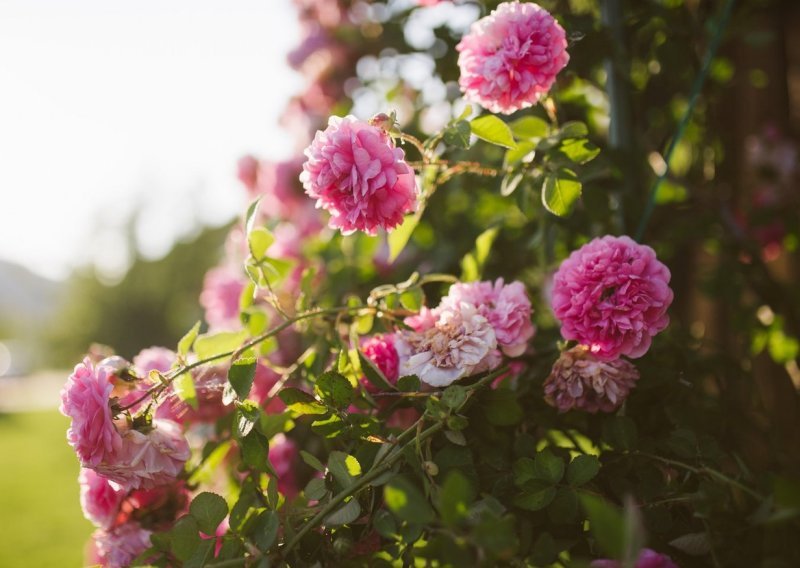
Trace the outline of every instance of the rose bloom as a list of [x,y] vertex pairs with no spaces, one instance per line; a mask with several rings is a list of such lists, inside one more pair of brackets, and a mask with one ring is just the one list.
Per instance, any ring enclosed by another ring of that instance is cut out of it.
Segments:
[[284,434],[280,433],[271,438],[268,457],[278,477],[278,490],[288,499],[292,499],[297,495],[298,491],[294,468],[298,455],[298,450],[295,442],[288,438]]
[[552,297],[553,311],[562,324],[561,331],[563,337],[587,346],[593,355],[602,360],[611,361],[623,355],[633,358],[641,357],[649,349],[653,336],[668,326],[669,318],[666,312],[673,299],[673,292],[669,287],[670,273],[666,266],[657,260],[655,253],[650,247],[638,244],[627,236],[618,237],[606,236],[594,240],[575,251],[562,263],[554,277]]
[[240,297],[246,285],[246,278],[239,268],[223,265],[211,269],[206,273],[201,294],[199,300],[205,311],[205,319],[212,330],[217,331],[234,329],[239,327]]
[[82,466],[94,468],[121,447],[122,440],[113,423],[110,402],[110,397],[114,388],[110,379],[111,369],[104,366],[94,367],[88,357],[82,363],[76,366],[61,392],[61,403],[59,411],[73,420],[67,432],[68,443],[74,448]]
[[503,2],[489,15],[472,24],[470,32],[464,36],[456,48],[459,53],[458,63],[460,70],[459,84],[466,99],[479,104],[492,112],[509,114],[532,105],[551,89],[557,75],[569,61],[565,32],[555,19],[545,10],[533,3],[515,2]]
[[110,530],[99,529],[92,534],[93,545],[92,558],[88,559],[90,564],[98,564],[106,568],[124,568],[129,566],[134,559],[151,546],[150,536],[153,532],[143,529],[138,523],[133,522],[123,524]]
[[496,367],[501,362],[494,330],[486,318],[480,314],[474,305],[466,302],[443,306],[436,310],[436,319],[433,325],[427,329],[420,327],[418,331],[403,331],[399,333],[395,345],[400,358],[400,375],[417,375],[421,381],[436,387],[446,386],[461,378]]
[[134,368],[139,375],[146,378],[152,370],[156,370],[160,372],[165,373],[171,369],[176,359],[176,353],[164,347],[153,346],[142,350],[133,359],[133,364]]
[[78,479],[80,487],[80,501],[85,518],[100,528],[108,529],[114,525],[118,514],[120,506],[127,493],[120,485],[101,476],[91,469],[82,468]]
[[[640,554],[635,563],[634,568],[679,568],[677,564],[668,556],[646,548],[641,550]],[[604,559],[591,561],[590,568],[622,568],[622,563],[616,560]]]
[[565,412],[574,408],[594,413],[598,411],[611,412],[619,408],[636,384],[640,374],[634,365],[625,359],[618,359],[610,361],[602,361],[593,356],[586,347],[580,345],[561,354],[544,384],[545,400],[561,412]]
[[120,449],[112,454],[107,454],[104,461],[93,468],[101,475],[128,489],[150,488],[171,482],[183,471],[183,467],[190,454],[189,446],[182,433],[179,425],[169,420],[153,419],[150,431],[146,433],[130,428],[125,429],[121,435]]
[[193,408],[187,403],[178,397],[171,385],[167,391],[166,396],[156,410],[155,417],[168,420],[185,425],[201,422],[212,422],[233,411],[234,406],[223,404],[223,393],[227,378],[228,366],[211,364],[200,367],[192,372],[197,402],[197,409]]
[[[382,335],[378,334],[368,339],[362,340],[360,348],[366,358],[370,360],[383,374],[390,384],[395,384],[399,376],[399,357],[394,344],[395,339],[393,334]],[[360,382],[368,392],[376,392],[379,390],[362,375]]]
[[385,131],[351,116],[343,117],[330,117],[327,130],[317,132],[313,142],[305,151],[307,158],[300,179],[308,195],[316,200],[316,206],[330,212],[329,226],[340,229],[344,235],[360,230],[374,236],[379,228],[390,230],[402,223],[405,214],[416,208],[416,181],[413,171],[404,160],[404,152],[396,146]]
[[447,295],[443,300],[443,304],[466,301],[476,306],[480,314],[486,318],[493,327],[499,348],[507,355],[513,357],[521,355],[526,349],[528,342],[535,333],[535,329],[531,321],[531,304],[523,283],[516,281],[506,285],[501,277],[493,283],[486,281],[482,282],[460,283],[452,285]]

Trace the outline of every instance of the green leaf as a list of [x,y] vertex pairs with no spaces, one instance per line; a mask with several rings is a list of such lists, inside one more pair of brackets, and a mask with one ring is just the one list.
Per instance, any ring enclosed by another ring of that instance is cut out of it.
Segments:
[[[215,539],[204,539],[199,542],[197,547],[192,554],[183,565],[183,568],[202,568],[213,555],[213,551],[216,543]],[[132,566],[137,566],[139,565],[133,562]]]
[[500,193],[503,197],[507,197],[514,193],[525,178],[525,174],[521,171],[517,171],[515,172],[511,172],[504,176],[501,181]]
[[424,304],[425,298],[422,288],[416,287],[405,291],[400,296],[400,304],[406,309],[412,311],[419,311]]
[[606,554],[615,559],[622,559],[625,549],[625,534],[624,519],[621,511],[601,498],[585,493],[580,495],[581,502],[587,514],[590,525],[590,530],[601,550]]
[[543,138],[549,134],[550,127],[548,123],[541,118],[534,116],[526,116],[513,121],[509,125],[512,132],[517,139],[527,140]]
[[606,442],[614,448],[620,450],[631,450],[636,448],[638,441],[638,435],[636,425],[631,418],[623,416],[614,416],[606,419],[603,425],[603,437]]
[[522,486],[527,482],[534,479],[536,475],[535,470],[535,463],[533,459],[527,457],[522,457],[513,464],[514,483],[518,486]]
[[545,178],[542,190],[542,202],[546,209],[555,215],[562,217],[568,215],[581,195],[582,185],[575,174],[572,171],[565,168],[561,168],[555,172],[548,173]]
[[443,134],[444,143],[450,146],[454,146],[458,148],[465,149],[469,148],[471,129],[469,122],[462,119],[446,129]]
[[265,510],[260,513],[254,526],[253,535],[253,540],[257,547],[263,552],[268,550],[273,544],[277,537],[279,526],[279,520],[278,513],[273,510]]
[[324,473],[325,467],[317,457],[310,453],[304,450],[300,450],[300,454],[304,462],[314,469],[320,472]]
[[592,160],[600,153],[600,149],[585,138],[579,139],[569,139],[562,142],[559,151],[565,155],[571,161],[578,164],[585,164]]
[[399,378],[397,382],[397,387],[400,391],[405,392],[418,392],[420,389],[420,382],[419,378],[415,375],[408,375]]
[[561,480],[564,474],[565,466],[564,461],[559,457],[553,454],[548,448],[537,453],[534,460],[534,477],[551,484],[556,484]]
[[200,544],[199,528],[196,519],[191,515],[186,515],[178,520],[170,531],[171,536],[170,543],[170,547],[173,555],[182,561],[187,561],[192,555],[194,551]]
[[240,449],[242,460],[247,467],[255,471],[265,472],[272,468],[268,460],[269,445],[265,437],[257,432],[252,432],[238,441]]
[[261,413],[261,408],[253,401],[247,400],[243,403],[239,404],[236,413],[236,418],[237,430],[241,438],[248,436],[256,424],[260,421]]
[[220,524],[228,514],[228,506],[225,500],[219,495],[209,492],[203,492],[196,496],[190,504],[190,513],[197,522],[198,529],[208,535],[214,535],[217,529]]
[[255,375],[256,369],[256,357],[243,357],[233,362],[227,374],[228,380],[234,390],[240,399],[245,399],[249,395]]
[[531,558],[536,566],[544,566],[552,564],[557,560],[559,552],[554,539],[547,531],[539,535],[533,546]]
[[248,235],[248,242],[250,253],[256,260],[260,260],[264,258],[267,250],[273,243],[275,239],[271,232],[267,229],[263,227],[259,227],[252,230]]
[[475,245],[475,257],[481,267],[483,266],[488,258],[493,244],[499,232],[499,227],[493,227],[484,231],[476,238]]
[[517,495],[514,500],[514,504],[518,507],[526,510],[537,511],[546,507],[554,500],[556,493],[556,488],[541,482],[533,481],[527,483],[523,492]]
[[325,519],[324,524],[328,526],[333,526],[349,524],[358,519],[361,513],[361,508],[357,499],[353,498],[351,500],[332,513]]
[[467,392],[465,388],[459,385],[451,385],[444,390],[441,400],[444,405],[452,410],[458,409],[466,400],[467,396]]
[[566,479],[568,484],[574,487],[583,485],[595,477],[599,471],[600,467],[599,459],[595,456],[586,454],[580,454],[573,459],[569,464],[567,470]]
[[190,405],[193,409],[197,410],[198,404],[194,383],[194,378],[188,371],[175,378],[172,382],[172,386],[175,393],[178,398]]
[[558,489],[555,497],[548,508],[547,512],[549,517],[554,523],[561,524],[567,524],[575,522],[577,519],[579,507],[578,497],[575,491],[569,488],[563,487]]
[[212,334],[205,334],[198,336],[194,343],[194,350],[199,360],[205,360],[220,356],[226,353],[233,352],[245,342],[248,336],[247,331],[242,330],[235,332],[220,332]]
[[506,148],[516,148],[516,143],[512,132],[507,124],[497,117],[493,115],[485,115],[474,119],[471,123],[471,130],[477,137],[487,142]]
[[245,228],[246,234],[249,234],[254,228],[255,223],[257,216],[256,214],[260,203],[261,197],[259,197],[250,204],[247,210],[245,217]]
[[287,406],[287,407],[295,416],[308,415],[322,415],[327,414],[328,409],[311,395],[298,389],[289,387],[285,387],[279,391],[278,396]]
[[[349,424],[342,420],[342,418],[335,414],[322,418],[313,422],[311,426],[313,431],[319,435],[329,438],[336,438],[349,430],[350,428]],[[355,418],[357,415],[352,415],[351,420]]]
[[557,133],[560,139],[579,138],[584,138],[588,136],[588,129],[585,123],[577,121],[571,121],[563,124]]
[[372,360],[365,356],[359,348],[358,352],[358,356],[362,372],[370,384],[381,390],[396,390],[394,386],[390,383],[378,366],[374,364]]
[[397,525],[394,516],[384,509],[380,509],[373,515],[373,525],[376,531],[383,537],[387,539],[393,539],[397,532]]
[[178,342],[177,349],[178,355],[182,356],[186,356],[189,352],[198,335],[201,322],[197,321],[193,326]]
[[443,522],[449,525],[454,525],[466,519],[469,507],[475,496],[474,491],[472,486],[465,476],[456,470],[452,470],[447,476],[441,488],[439,495],[438,506]]
[[426,524],[432,522],[435,517],[434,511],[420,490],[412,483],[404,477],[396,476],[384,486],[384,501],[389,509],[400,519],[412,523]]
[[328,464],[328,469],[336,481],[344,488],[348,488],[355,482],[355,478],[361,475],[361,468],[360,464],[356,458],[343,452],[337,451],[332,451],[329,457]]
[[337,372],[329,371],[317,377],[315,385],[315,391],[320,398],[325,402],[337,408],[343,408],[349,405],[353,398],[354,390],[353,386],[347,378]]
[[467,446],[467,441],[464,435],[461,431],[446,430],[444,433],[446,438],[452,443],[461,446]]
[[406,216],[402,224],[390,232],[387,237],[390,251],[389,258],[390,263],[395,261],[407,244],[412,234],[420,221],[423,210],[419,208],[416,214],[412,215]]
[[327,494],[327,488],[324,479],[316,478],[312,478],[308,483],[303,491],[303,492],[307,500],[320,500]]

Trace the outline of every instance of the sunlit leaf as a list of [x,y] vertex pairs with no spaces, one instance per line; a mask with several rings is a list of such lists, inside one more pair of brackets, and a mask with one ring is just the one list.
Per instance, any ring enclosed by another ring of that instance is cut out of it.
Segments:
[[479,138],[490,143],[507,148],[515,148],[516,144],[512,131],[507,124],[497,117],[493,115],[485,115],[474,119],[471,123],[471,131]]

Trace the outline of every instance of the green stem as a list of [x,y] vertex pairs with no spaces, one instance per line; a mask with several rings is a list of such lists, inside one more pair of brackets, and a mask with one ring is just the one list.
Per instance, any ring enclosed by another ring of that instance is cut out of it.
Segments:
[[663,157],[665,164],[664,170],[656,179],[653,184],[635,236],[635,241],[641,241],[655,206],[656,195],[661,184],[667,176],[669,172],[672,155],[683,136],[687,127],[706,79],[709,73],[711,64],[719,46],[736,0],[727,0],[715,27],[714,33],[702,63],[701,69],[695,80],[690,93],[688,104],[675,133]]

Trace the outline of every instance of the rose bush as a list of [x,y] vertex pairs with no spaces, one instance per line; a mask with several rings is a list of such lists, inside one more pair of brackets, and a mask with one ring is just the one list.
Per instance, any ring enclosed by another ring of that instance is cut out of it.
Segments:
[[[601,38],[593,4],[550,12],[532,2],[493,2],[479,15],[471,2],[364,3],[335,0],[296,0],[306,40],[288,59],[308,80],[307,90],[290,102],[283,124],[297,137],[298,157],[278,163],[247,156],[239,162],[239,177],[253,202],[226,241],[226,258],[207,274],[200,302],[206,314],[176,345],[144,349],[130,364],[118,356],[77,365],[62,393],[62,412],[72,419],[67,439],[81,461],[81,504],[96,527],[92,560],[107,566],[676,566],[791,565],[800,553],[789,535],[797,528],[799,487],[787,467],[756,475],[736,450],[713,369],[736,369],[697,344],[680,323],[670,325],[676,252],[668,240],[644,240],[663,175],[645,200],[621,193],[620,149],[606,130],[622,110],[602,90],[622,88],[611,75],[598,79],[606,55],[581,46]],[[427,48],[412,45],[425,28],[433,39]],[[436,12],[453,17],[437,25]],[[683,110],[692,119],[695,100]]]

